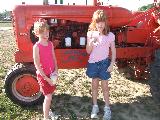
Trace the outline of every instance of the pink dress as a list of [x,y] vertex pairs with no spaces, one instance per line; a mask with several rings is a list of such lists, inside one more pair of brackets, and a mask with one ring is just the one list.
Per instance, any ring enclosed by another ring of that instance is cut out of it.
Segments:
[[[49,41],[47,46],[45,46],[37,42],[36,45],[38,46],[39,50],[39,54],[41,67],[44,72],[47,76],[48,77],[49,77],[51,73],[55,70],[55,65],[52,52],[52,46],[53,48],[52,42]],[[37,72],[37,76],[38,82],[40,86],[40,91],[43,92],[44,96],[45,95],[53,93],[56,88],[56,86],[52,86],[45,80],[44,80],[42,76]]]

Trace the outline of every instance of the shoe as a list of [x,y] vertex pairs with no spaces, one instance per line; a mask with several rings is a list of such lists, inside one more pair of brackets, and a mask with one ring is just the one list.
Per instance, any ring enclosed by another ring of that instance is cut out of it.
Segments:
[[57,120],[58,119],[58,115],[55,114],[55,112],[54,114],[50,108],[49,112],[49,116],[51,119],[52,120]]
[[91,114],[91,119],[98,118],[98,115],[97,114],[99,111],[98,105],[93,105],[92,111]]
[[106,106],[104,108],[104,113],[103,120],[110,120],[111,118],[111,112],[110,107]]

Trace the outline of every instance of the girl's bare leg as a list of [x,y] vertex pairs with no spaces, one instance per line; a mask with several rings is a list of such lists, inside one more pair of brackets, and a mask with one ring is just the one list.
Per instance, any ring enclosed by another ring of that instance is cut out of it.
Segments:
[[43,104],[43,108],[44,118],[47,119],[48,119],[49,112],[52,99],[52,94],[48,94],[44,96],[46,97],[45,98]]
[[105,106],[109,106],[109,93],[108,80],[102,80],[101,82],[101,86],[104,98],[105,104]]
[[94,78],[92,81],[92,93],[93,105],[97,105],[97,101],[98,91],[99,83],[99,79],[98,78]]

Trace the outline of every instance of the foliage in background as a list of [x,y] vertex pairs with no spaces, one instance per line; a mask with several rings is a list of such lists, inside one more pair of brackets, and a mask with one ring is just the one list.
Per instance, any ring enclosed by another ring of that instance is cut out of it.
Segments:
[[[145,5],[139,8],[138,11],[145,11],[155,6],[152,4],[147,4],[149,5]],[[159,4],[160,6],[160,3]]]
[[3,20],[7,21],[10,21],[11,19],[11,12],[6,10],[5,11],[0,13],[0,21],[5,21]]

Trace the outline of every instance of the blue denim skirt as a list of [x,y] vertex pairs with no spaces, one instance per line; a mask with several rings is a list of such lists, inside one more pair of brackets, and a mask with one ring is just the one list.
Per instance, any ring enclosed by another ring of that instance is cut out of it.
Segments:
[[111,61],[109,60],[111,59],[106,58],[108,59],[105,59],[101,61],[93,63],[88,63],[87,65],[87,69],[86,73],[89,78],[98,78],[102,80],[107,80],[111,77],[110,72],[107,71],[107,70],[109,66]]

